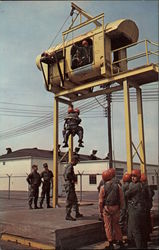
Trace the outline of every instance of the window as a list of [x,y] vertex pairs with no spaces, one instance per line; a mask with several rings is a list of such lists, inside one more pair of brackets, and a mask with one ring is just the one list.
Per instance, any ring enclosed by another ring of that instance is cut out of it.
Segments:
[[95,174],[91,174],[93,175],[89,175],[89,184],[97,184],[97,179]]
[[74,69],[81,67],[85,65],[90,64],[93,62],[93,51],[92,40],[89,38],[88,38],[74,44],[71,49],[71,68]]

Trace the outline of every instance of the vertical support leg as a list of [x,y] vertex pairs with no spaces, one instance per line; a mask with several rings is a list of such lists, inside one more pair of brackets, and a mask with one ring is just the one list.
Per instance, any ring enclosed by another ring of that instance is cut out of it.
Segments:
[[56,98],[54,98],[54,140],[53,157],[53,173],[54,177],[53,186],[53,208],[55,208],[58,203],[58,99]]
[[142,173],[146,173],[146,162],[145,149],[144,132],[143,115],[142,98],[142,92],[140,88],[136,88],[137,104],[138,120],[138,129],[139,133],[140,149],[140,157],[142,160],[141,165],[140,163],[140,168]]
[[71,162],[73,154],[73,137],[71,134],[69,137],[69,162]]
[[132,167],[132,146],[131,141],[132,143],[131,132],[131,124],[130,107],[130,103],[129,90],[129,86],[127,80],[124,80],[123,83],[124,95],[124,99],[125,115],[125,120],[126,136],[126,142],[127,158],[127,169],[128,173],[131,173]]

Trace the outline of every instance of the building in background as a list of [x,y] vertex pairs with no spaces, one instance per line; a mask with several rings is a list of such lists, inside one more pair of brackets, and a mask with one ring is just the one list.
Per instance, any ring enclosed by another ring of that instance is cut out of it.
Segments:
[[[7,148],[7,154],[0,156],[0,190],[6,190],[10,189],[12,191],[28,191],[28,185],[26,179],[27,175],[31,172],[31,166],[34,164],[38,165],[39,171],[40,173],[43,169],[43,163],[48,162],[49,169],[53,170],[53,151],[38,149],[39,148],[23,149],[13,151],[9,148]],[[109,159],[102,160],[95,155],[92,156],[93,151],[92,149],[92,153],[88,155],[79,154],[80,158],[80,162],[74,167],[75,173],[77,176],[76,191],[97,191],[97,187],[101,179],[101,175],[103,171],[109,168]],[[68,154],[60,151],[59,147],[58,158],[59,156],[58,181],[58,190],[60,196],[64,194],[64,180],[63,175],[66,163],[68,162]],[[158,165],[147,164],[148,181],[150,185],[157,185]],[[116,169],[116,174],[119,179],[121,179],[124,172],[126,172],[126,162],[122,161],[113,161],[113,165]],[[139,168],[139,163],[133,163],[134,168]]]

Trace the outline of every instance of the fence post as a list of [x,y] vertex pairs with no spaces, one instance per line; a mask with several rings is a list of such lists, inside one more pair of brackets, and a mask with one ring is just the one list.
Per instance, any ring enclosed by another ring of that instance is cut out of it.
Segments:
[[8,175],[7,173],[8,179],[9,177],[8,182],[8,199],[10,199],[10,184],[11,176],[13,175]]
[[81,173],[78,171],[80,178],[80,203],[82,200],[82,175],[84,172],[84,171]]

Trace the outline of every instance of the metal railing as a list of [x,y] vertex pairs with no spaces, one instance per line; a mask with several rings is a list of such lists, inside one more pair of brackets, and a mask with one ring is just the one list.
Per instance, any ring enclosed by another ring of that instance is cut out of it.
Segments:
[[[127,49],[127,53],[129,52],[128,48],[129,49],[140,44],[144,45],[143,46],[144,51],[131,56],[128,56],[124,58],[114,61],[111,62],[111,74],[114,75],[125,71],[120,71],[120,66],[118,66],[120,62],[125,62],[128,64],[128,62],[136,60],[140,58],[146,57],[146,65],[148,65],[151,63],[155,63],[152,61],[150,61],[150,56],[153,55],[158,57],[159,55],[159,51],[156,47],[158,48],[159,46],[159,44],[158,44],[147,39],[146,39],[134,43],[127,46],[124,46],[120,48],[113,50],[112,51],[112,57],[115,53],[119,52],[118,53],[122,50]],[[150,45],[155,46],[155,49],[156,50],[150,50]],[[157,65],[159,64],[157,60],[157,64],[155,61],[156,66]],[[145,65],[144,63],[142,66]],[[117,72],[113,72],[116,71],[117,69]],[[159,58],[156,59],[159,60]],[[134,49],[137,47],[133,48]],[[128,67],[128,65],[126,66]],[[128,68],[126,69],[128,70]]]

